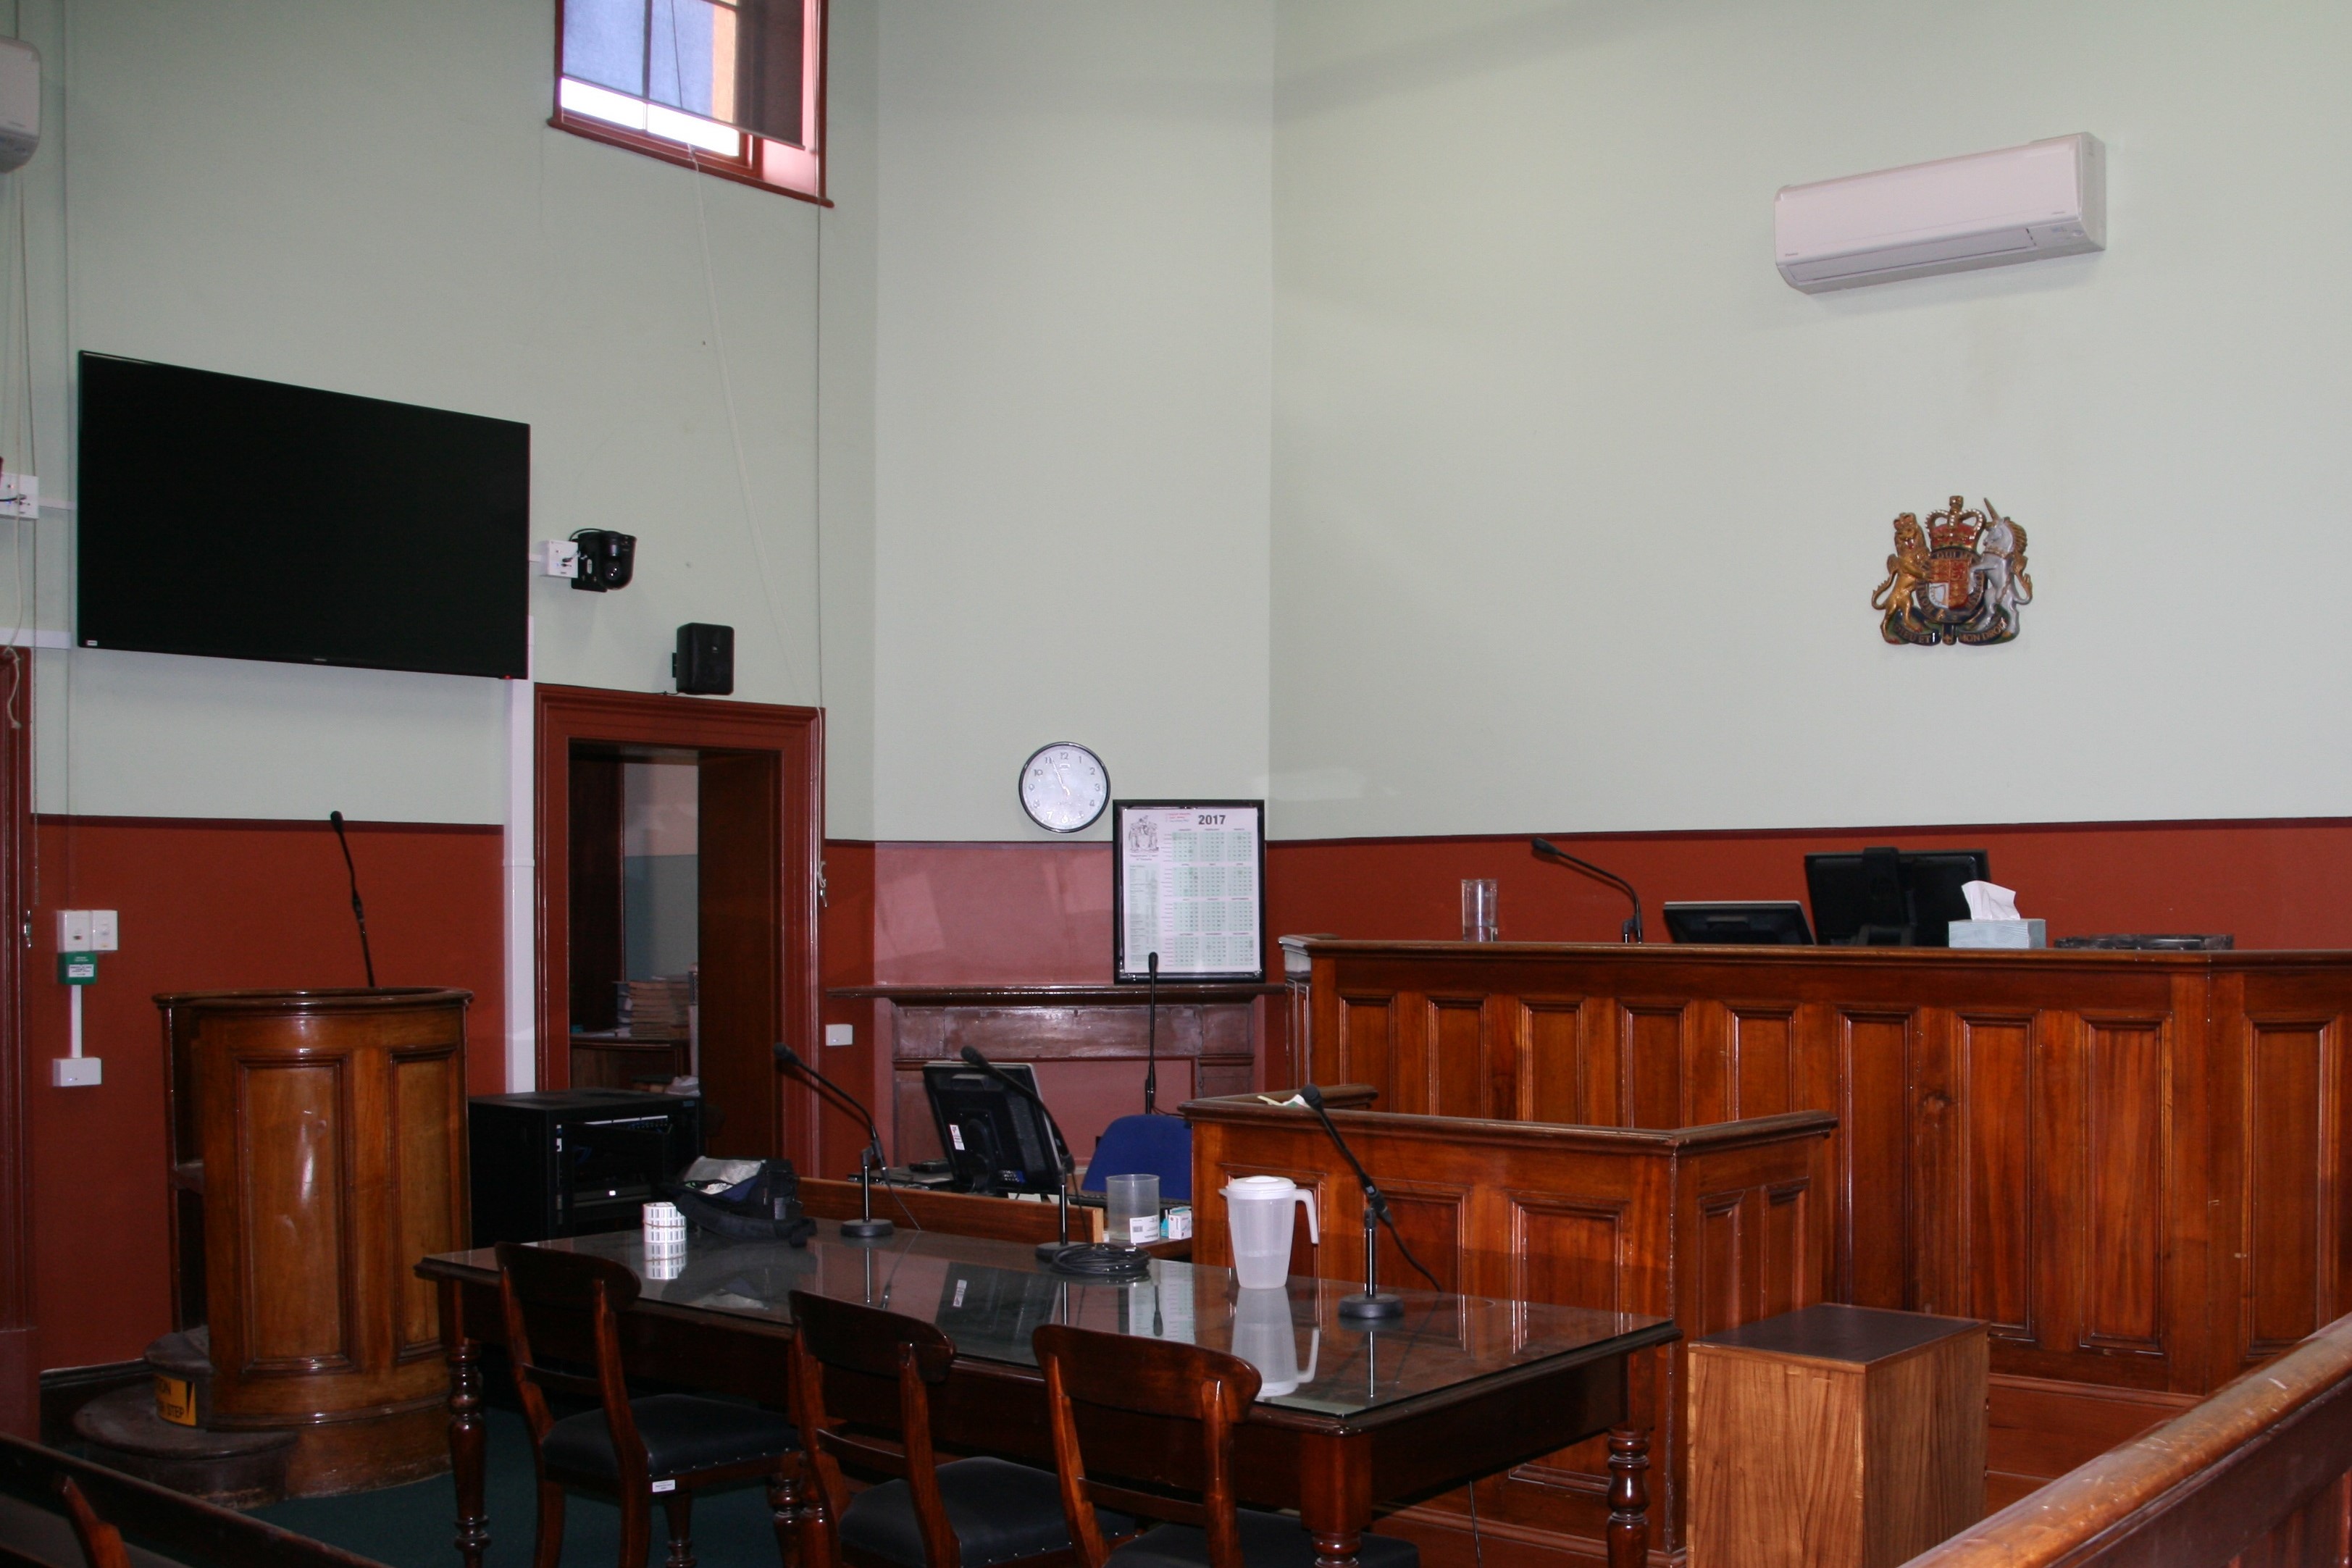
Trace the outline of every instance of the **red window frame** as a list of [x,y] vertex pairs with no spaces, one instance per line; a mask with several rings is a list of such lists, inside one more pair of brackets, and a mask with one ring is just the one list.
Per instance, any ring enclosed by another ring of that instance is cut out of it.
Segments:
[[[734,127],[740,150],[732,155],[623,125],[565,107],[563,100],[563,0],[555,6],[554,48],[556,100],[549,124],[553,128],[717,176],[823,206],[834,205],[825,193],[824,146],[826,134],[827,0],[803,0],[803,123],[812,129],[811,146],[804,148]],[[584,83],[588,89],[627,99],[630,96]]]

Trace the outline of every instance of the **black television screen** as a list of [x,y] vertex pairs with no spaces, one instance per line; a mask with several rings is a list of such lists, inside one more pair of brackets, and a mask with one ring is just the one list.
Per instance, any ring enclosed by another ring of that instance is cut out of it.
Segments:
[[1726,945],[1810,945],[1813,939],[1801,905],[1794,901],[1713,902],[1669,902],[1664,904],[1664,918],[1675,943]]
[[524,423],[88,352],[80,354],[77,642],[80,646],[305,664],[518,678],[527,675],[530,427]]

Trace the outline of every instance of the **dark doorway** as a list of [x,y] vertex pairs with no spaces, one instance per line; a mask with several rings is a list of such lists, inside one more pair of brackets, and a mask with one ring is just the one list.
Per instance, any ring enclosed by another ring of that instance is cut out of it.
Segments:
[[811,1115],[805,1090],[782,1082],[770,1051],[778,1040],[814,1053],[818,1028],[816,879],[822,818],[822,722],[818,710],[558,687],[539,688],[540,1082],[652,1088],[684,1071],[699,1077],[710,1152],[732,1155],[783,1155],[805,1164]]

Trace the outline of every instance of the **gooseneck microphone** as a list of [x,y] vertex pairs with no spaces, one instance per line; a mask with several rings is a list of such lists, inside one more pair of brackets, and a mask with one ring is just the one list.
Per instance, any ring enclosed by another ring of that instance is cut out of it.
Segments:
[[1644,941],[1641,900],[1633,886],[1623,878],[1562,851],[1545,838],[1536,837],[1531,840],[1532,850],[1537,855],[1564,863],[1622,891],[1632,902],[1633,913],[1621,925],[1621,941],[1638,945]]
[[339,810],[331,811],[329,820],[338,838],[346,864],[351,892],[351,902],[357,924],[368,988],[373,989],[376,984],[364,915],[364,910],[356,878],[355,865],[349,847],[342,813]]
[[1364,1197],[1365,1290],[1342,1298],[1337,1307],[1341,1318],[1376,1321],[1400,1317],[1404,1307],[1401,1296],[1380,1291],[1377,1277],[1377,1227],[1385,1223],[1408,1263],[1436,1289],[1444,1289],[1411,1252],[1397,1229],[1384,1197],[1330,1119],[1318,1088],[1311,1083],[1301,1086],[1296,1093],[1316,1115],[1358,1179]]
[[871,1190],[875,1173],[886,1165],[878,1128],[864,1103],[830,1081],[803,1059],[787,1043],[780,1041],[773,1046],[773,1057],[779,1068],[798,1072],[816,1089],[847,1109],[866,1124],[870,1138],[861,1153],[860,1173],[862,1199],[861,1218],[839,1222],[842,1236],[855,1239],[881,1239],[895,1234],[893,1222],[872,1215]]
[[1037,1243],[1036,1255],[1056,1271],[1090,1278],[1139,1278],[1149,1271],[1150,1255],[1137,1248],[1109,1243],[1072,1243],[1069,1239],[1068,1197],[1076,1165],[1057,1120],[1042,1097],[1029,1085],[993,1064],[974,1046],[965,1045],[959,1054],[964,1062],[992,1076],[1036,1106],[1046,1125],[1057,1156],[1059,1241]]
[[1144,1111],[1146,1114],[1154,1114],[1156,1106],[1156,988],[1160,960],[1159,955],[1155,949],[1149,954],[1147,1073],[1144,1087]]

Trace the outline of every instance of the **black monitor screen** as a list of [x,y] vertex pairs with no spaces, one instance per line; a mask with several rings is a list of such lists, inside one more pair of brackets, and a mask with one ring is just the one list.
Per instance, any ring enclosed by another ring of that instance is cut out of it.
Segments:
[[1663,913],[1673,940],[1677,943],[1728,945],[1810,945],[1813,939],[1801,904],[1792,901],[1735,903],[1665,903]]
[[[1058,1190],[1062,1175],[1053,1135],[1036,1104],[992,1075],[958,1061],[931,1061],[924,1065],[924,1083],[941,1145],[958,1190],[984,1193],[1031,1192],[1049,1195]],[[1034,1071],[1027,1063],[1008,1063],[1000,1070],[1035,1089]]]
[[1864,851],[1808,854],[1806,872],[1815,929],[1822,943],[1841,945],[1948,946],[1948,922],[1969,916],[1962,885],[1970,880],[1990,880],[1989,854],[1983,850],[1911,852],[1877,847]]
[[80,356],[77,643],[90,647],[486,676],[527,676],[530,427],[523,423],[87,352]]

